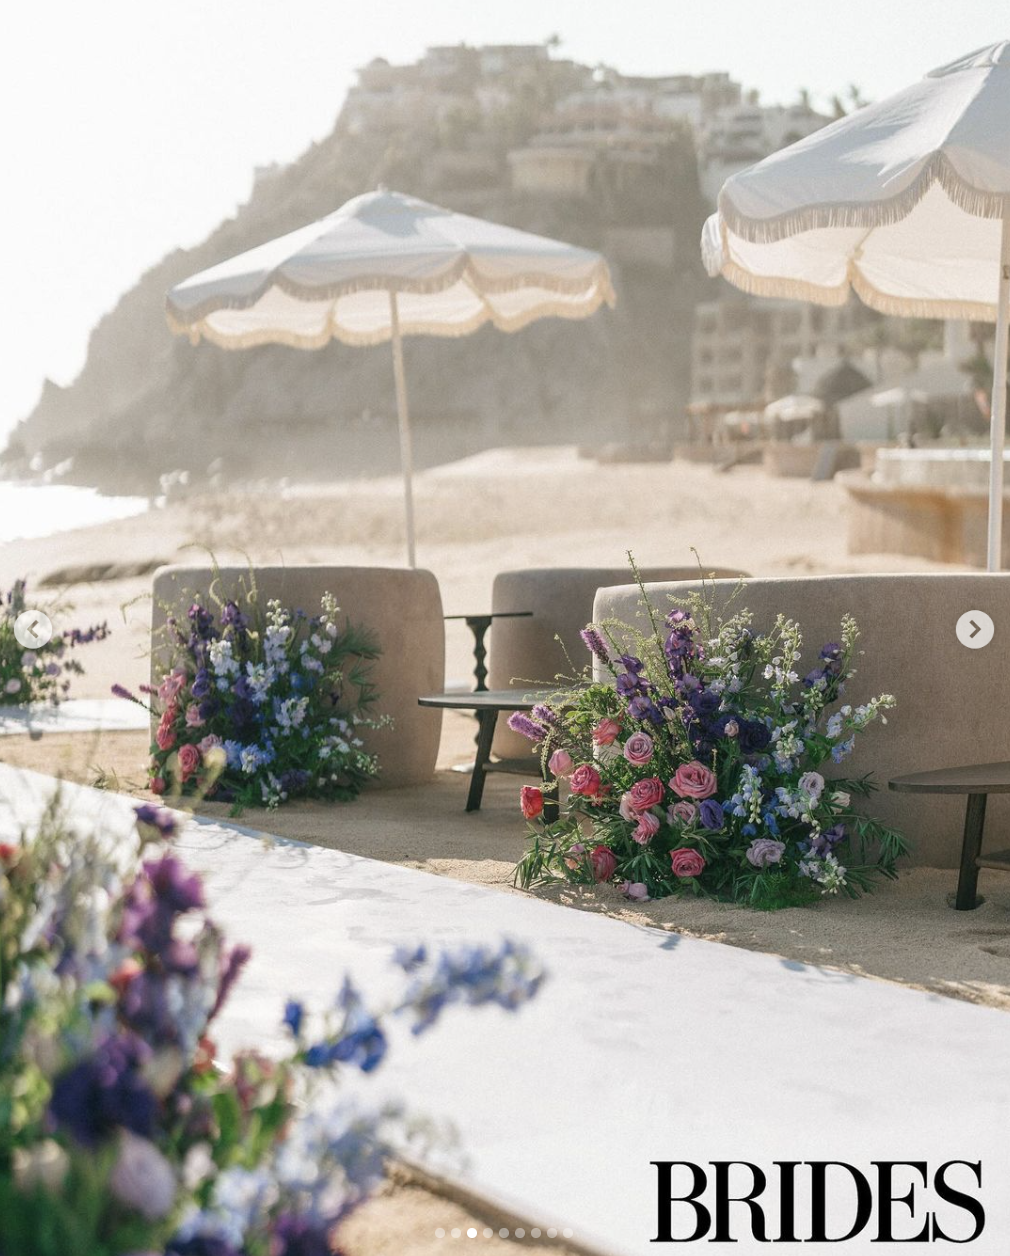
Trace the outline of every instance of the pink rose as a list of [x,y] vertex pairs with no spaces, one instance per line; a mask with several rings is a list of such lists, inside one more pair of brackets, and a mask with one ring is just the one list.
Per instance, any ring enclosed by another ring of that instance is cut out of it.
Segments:
[[202,756],[206,756],[210,750],[221,747],[223,744],[222,739],[218,736],[213,734],[209,734],[196,744]]
[[570,781],[570,789],[573,794],[582,795],[594,798],[600,794],[601,788],[601,778],[599,772],[590,765],[581,765],[573,771]]
[[711,796],[717,791],[717,781],[715,773],[696,760],[678,767],[669,784],[670,788],[681,797],[701,800]]
[[520,800],[522,813],[525,819],[532,820],[542,813],[544,806],[543,792],[538,787],[523,786],[520,793]]
[[616,858],[611,850],[606,846],[601,844],[596,846],[591,852],[590,857],[594,878],[598,882],[609,881],[614,874],[617,864]]
[[623,753],[626,760],[634,766],[644,766],[652,760],[654,750],[652,738],[644,732],[635,732],[627,741],[624,746]]
[[659,778],[651,777],[635,782],[628,792],[631,799],[631,804],[638,813],[644,812],[659,804],[663,796],[663,786]]
[[688,825],[695,819],[697,812],[696,804],[683,800],[672,805],[668,810],[668,821],[672,824],[678,822],[684,825]]
[[170,674],[166,675],[158,689],[158,696],[163,703],[172,704],[182,689],[186,680],[186,672],[181,669],[175,669]]
[[563,777],[568,775],[571,771],[573,767],[573,761],[568,752],[562,749],[556,749],[550,757],[549,762],[549,769],[555,777]]
[[611,745],[620,733],[621,725],[618,720],[608,717],[603,717],[592,732],[592,740],[597,746]]
[[619,806],[619,814],[625,820],[631,823],[637,823],[639,814],[635,807],[629,792],[622,795]]
[[167,787],[167,783],[163,777],[158,776],[152,779],[150,783],[150,788],[151,792],[157,795],[161,795],[165,793]]
[[199,706],[195,704],[190,704],[187,708],[185,716],[185,720],[187,727],[194,728],[202,726],[206,722],[200,714]]
[[196,745],[185,744],[180,747],[178,754],[179,767],[183,781],[187,780],[198,768],[201,762],[200,752]]
[[695,877],[701,874],[706,864],[705,860],[698,850],[686,848],[679,848],[671,852],[671,865],[674,875],[681,878]]
[[155,736],[156,742],[160,750],[165,751],[171,750],[177,741],[173,726],[178,716],[178,705],[172,701],[162,714]]
[[660,822],[657,817],[650,812],[646,812],[639,817],[637,826],[632,835],[633,839],[641,845],[646,845],[659,830]]
[[621,892],[631,901],[645,902],[649,901],[649,896],[647,886],[643,883],[635,883],[628,881],[623,881],[620,886]]

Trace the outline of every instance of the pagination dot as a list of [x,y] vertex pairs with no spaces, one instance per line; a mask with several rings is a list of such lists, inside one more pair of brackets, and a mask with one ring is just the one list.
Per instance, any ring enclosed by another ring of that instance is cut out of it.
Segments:
[[444,1228],[440,1227],[435,1230],[435,1237],[440,1239],[445,1237],[445,1232]]
[[501,1227],[499,1231],[499,1237],[505,1239],[509,1237],[509,1229],[505,1227]]

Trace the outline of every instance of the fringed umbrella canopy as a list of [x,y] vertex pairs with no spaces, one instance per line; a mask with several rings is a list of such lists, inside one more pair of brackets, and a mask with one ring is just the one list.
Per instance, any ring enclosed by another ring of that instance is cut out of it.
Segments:
[[166,297],[171,330],[233,349],[274,342],[313,350],[334,339],[353,345],[372,345],[389,340],[394,332],[389,294],[396,294],[400,335],[461,336],[488,322],[509,333],[545,316],[583,318],[614,298],[607,264],[598,253],[447,210],[403,194],[381,190],[356,197],[325,218],[219,264],[175,286]]
[[1010,43],[1002,41],[935,70],[917,84],[834,123],[727,180],[720,193],[718,212],[706,222],[701,245],[706,268],[751,293],[840,305],[853,289],[866,304],[884,313],[903,316],[997,321],[993,416],[989,554],[990,569],[999,566],[1001,554],[1003,445],[1006,407],[1007,308],[1010,303]]
[[413,197],[382,189],[354,198],[326,218],[225,261],[177,285],[167,295],[167,318],[172,331],[233,349],[273,343],[314,350],[334,339],[353,345],[372,345],[392,340],[404,479],[408,558],[414,566],[411,441],[401,345],[402,335],[463,336],[489,322],[501,331],[513,332],[542,317],[584,318],[615,300],[607,263],[596,252],[443,209]]

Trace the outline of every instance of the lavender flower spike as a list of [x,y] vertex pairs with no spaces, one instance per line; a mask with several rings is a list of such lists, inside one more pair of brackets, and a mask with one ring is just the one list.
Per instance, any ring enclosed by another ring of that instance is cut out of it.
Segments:
[[609,665],[611,661],[605,642],[597,629],[590,625],[579,633],[587,647],[602,664]]
[[124,686],[117,683],[111,686],[111,692],[117,697],[129,701],[146,708],[145,704],[138,699],[133,693]]
[[540,723],[547,726],[558,726],[560,722],[556,713],[551,707],[544,703],[539,703],[532,708],[531,713],[534,719]]
[[526,714],[520,711],[516,711],[508,718],[508,727],[515,732],[520,734],[535,742],[542,741],[547,732],[546,728],[530,719]]

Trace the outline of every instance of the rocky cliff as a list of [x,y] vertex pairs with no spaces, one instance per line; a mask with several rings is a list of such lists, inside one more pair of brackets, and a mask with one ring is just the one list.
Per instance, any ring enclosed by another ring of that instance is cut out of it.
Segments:
[[365,350],[336,344],[311,352],[275,347],[229,352],[171,336],[164,320],[164,292],[192,273],[326,214],[350,197],[381,183],[469,213],[603,250],[612,264],[619,305],[579,324],[547,319],[511,336],[487,328],[460,341],[413,337],[404,347],[419,466],[495,444],[642,442],[665,438],[683,413],[688,386],[692,309],[705,284],[697,262],[697,242],[704,213],[690,131],[678,125],[651,131],[632,162],[622,147],[596,145],[586,186],[581,190],[515,188],[508,153],[529,144],[574,71],[570,63],[550,63],[496,85],[493,107],[483,105],[479,75],[457,89],[454,108],[403,115],[374,107],[365,125],[351,122],[346,105],[332,133],[293,164],[259,179],[248,202],[196,248],[173,252],[145,274],[91,334],[85,368],[67,389],[48,383],[34,411],[16,428],[2,461],[8,473],[72,462],[65,478],[116,492],[156,492],[159,475],[184,469],[197,486],[212,472],[232,481],[263,477],[336,478],[394,470],[398,460],[392,373],[388,345]]

